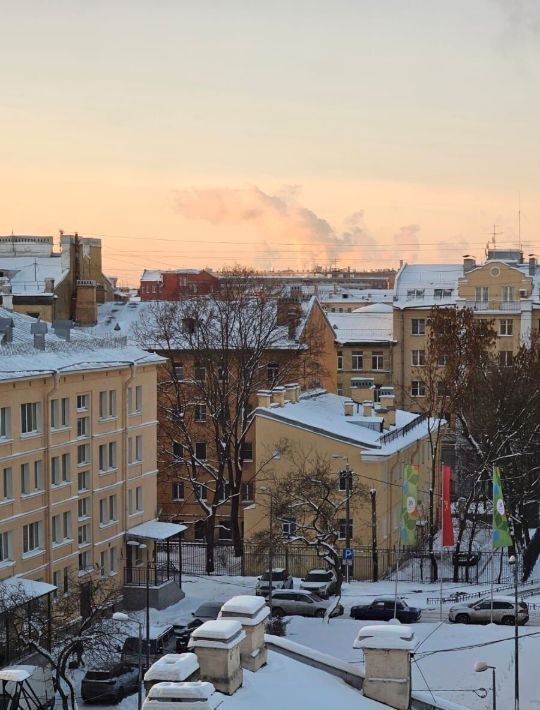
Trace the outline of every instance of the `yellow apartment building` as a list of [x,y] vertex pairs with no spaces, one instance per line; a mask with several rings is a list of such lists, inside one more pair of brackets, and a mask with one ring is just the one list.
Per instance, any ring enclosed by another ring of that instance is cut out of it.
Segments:
[[83,582],[87,575],[118,579],[119,587],[130,581],[126,568],[134,569],[152,559],[154,542],[181,530],[156,530],[157,513],[156,423],[156,371],[163,358],[126,344],[126,338],[98,338],[77,330],[54,332],[46,323],[0,308],[0,586],[8,580],[32,580],[51,585],[55,594],[68,593],[72,578]]
[[[418,528],[424,529],[427,515],[430,466],[428,431],[436,423],[422,415],[395,409],[392,387],[382,389],[379,404],[373,400],[374,388],[373,381],[367,378],[353,390],[353,400],[320,390],[311,392],[290,394],[289,399],[274,398],[272,402],[266,393],[261,393],[253,421],[253,437],[256,443],[254,494],[254,503],[244,511],[245,537],[247,541],[269,526],[268,490],[293,466],[290,455],[278,453],[268,467],[263,465],[273,450],[277,452],[284,441],[296,452],[300,451],[309,458],[322,457],[335,469],[336,491],[343,490],[343,479],[340,473],[348,463],[352,470],[353,485],[364,485],[365,495],[351,499],[349,526],[352,547],[370,545],[372,540],[370,488],[376,490],[376,520],[378,547],[384,550],[399,546],[399,528],[402,504],[402,481],[404,464],[418,465],[419,475],[417,508],[419,513]],[[347,520],[339,520],[341,542],[345,546]],[[379,573],[384,574],[384,563],[381,559]]]
[[526,263],[520,250],[490,249],[485,263],[479,264],[471,257],[466,257],[460,265],[430,264],[403,265],[397,276],[395,286],[393,335],[397,343],[394,352],[394,380],[398,405],[413,409],[422,409],[421,400],[425,395],[421,374],[426,355],[428,318],[433,306],[469,307],[477,317],[492,320],[497,333],[496,349],[501,366],[509,365],[520,344],[530,342],[532,331],[538,331],[540,323],[540,272],[533,256]]

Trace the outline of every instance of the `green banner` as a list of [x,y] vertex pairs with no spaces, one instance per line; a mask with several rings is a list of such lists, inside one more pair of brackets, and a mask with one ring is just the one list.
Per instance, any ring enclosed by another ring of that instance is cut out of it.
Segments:
[[419,471],[416,465],[407,464],[404,468],[402,491],[402,508],[400,526],[400,544],[404,546],[414,545],[416,542],[416,524],[418,515],[417,508],[417,486],[419,478]]
[[494,550],[502,547],[508,547],[513,545],[513,541],[510,535],[504,502],[501,482],[500,471],[498,467],[494,465],[493,470],[493,481],[492,485],[493,491],[493,515],[492,546]]

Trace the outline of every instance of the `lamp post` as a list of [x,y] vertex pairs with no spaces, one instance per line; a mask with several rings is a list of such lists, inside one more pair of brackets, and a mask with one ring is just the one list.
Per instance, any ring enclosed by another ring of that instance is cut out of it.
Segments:
[[492,709],[496,710],[496,667],[488,664],[482,661],[477,661],[474,666],[475,672],[483,672],[489,669],[493,670],[492,671]]
[[[343,456],[338,454],[335,454],[331,457],[337,459],[342,459],[346,462],[345,469],[339,472],[340,478],[340,490],[342,480],[345,480],[345,486],[346,498],[345,502],[346,508],[345,537],[345,545],[348,550],[350,547],[350,531],[351,527],[350,522],[350,494],[353,472],[350,466],[347,456]],[[350,564],[346,564],[346,582],[349,583],[350,575]]]
[[515,687],[515,710],[519,710],[519,638],[518,615],[518,565],[516,555],[510,556],[508,561],[511,566],[513,566],[514,578],[514,599],[515,603],[514,618],[514,647],[515,659],[514,663]]
[[122,612],[115,612],[112,617],[114,621],[125,622],[135,622],[138,626],[138,673],[137,696],[137,706],[138,710],[141,710],[142,706],[142,628],[143,624],[139,620],[130,618],[128,615]]
[[259,491],[269,496],[269,546],[268,550],[269,566],[269,585],[268,602],[271,614],[272,612],[272,596],[273,574],[273,498],[271,490],[266,486],[260,486]]

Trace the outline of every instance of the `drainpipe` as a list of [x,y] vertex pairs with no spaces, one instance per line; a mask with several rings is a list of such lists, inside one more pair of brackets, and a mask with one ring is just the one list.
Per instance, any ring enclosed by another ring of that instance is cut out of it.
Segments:
[[134,361],[129,364],[129,374],[123,384],[122,397],[122,454],[124,475],[123,486],[124,531],[127,534],[129,513],[128,506],[128,413],[127,409],[128,397],[128,390],[135,377],[136,371],[136,365]]
[[404,309],[400,309],[401,323],[400,341],[401,361],[401,407],[404,408],[405,377],[405,359],[404,355],[405,351],[404,338]]
[[51,493],[50,460],[50,446],[51,442],[50,423],[50,404],[52,396],[58,392],[60,375],[58,371],[54,371],[53,378],[53,385],[45,394],[42,420],[43,424],[44,441],[43,472],[43,483],[45,494],[45,504],[46,508],[44,537],[48,570],[49,584],[53,582],[52,557],[52,516]]

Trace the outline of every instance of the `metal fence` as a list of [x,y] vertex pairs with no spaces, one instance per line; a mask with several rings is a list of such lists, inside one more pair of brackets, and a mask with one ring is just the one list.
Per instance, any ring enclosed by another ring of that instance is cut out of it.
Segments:
[[[452,582],[479,584],[512,584],[513,572],[506,554],[500,551],[494,554],[488,551],[480,551],[472,554],[462,553],[458,558],[451,549],[435,554],[439,581]],[[397,574],[400,581],[415,583],[430,583],[432,579],[432,563],[428,552],[416,550],[398,550],[379,548],[377,552],[378,579],[395,580]],[[244,542],[242,557],[235,556],[233,545],[217,542],[214,549],[214,569],[210,574],[234,576],[258,576],[268,568],[268,554],[248,542]],[[293,576],[302,577],[311,569],[326,567],[325,561],[318,556],[316,550],[300,545],[275,545],[272,554],[274,568],[285,567]],[[182,541],[181,555],[178,544],[171,541],[169,549],[172,566],[187,574],[202,575],[209,574],[206,570],[206,543],[200,542]],[[375,580],[373,550],[369,547],[353,547],[353,561],[349,570],[350,578],[359,581]]]

